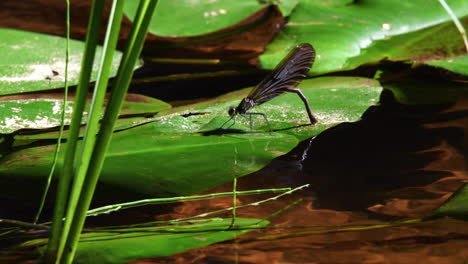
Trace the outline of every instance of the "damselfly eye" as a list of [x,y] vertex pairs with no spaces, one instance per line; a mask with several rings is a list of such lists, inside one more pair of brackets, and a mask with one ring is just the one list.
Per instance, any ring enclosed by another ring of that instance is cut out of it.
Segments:
[[231,117],[237,114],[236,108],[231,106],[228,111],[229,116],[231,116]]

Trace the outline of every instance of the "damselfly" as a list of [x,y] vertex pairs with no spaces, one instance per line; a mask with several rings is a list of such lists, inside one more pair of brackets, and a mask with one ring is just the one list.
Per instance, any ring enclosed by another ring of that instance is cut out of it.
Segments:
[[230,107],[228,112],[231,118],[225,123],[232,119],[235,124],[235,116],[238,114],[244,117],[249,116],[250,126],[252,130],[252,115],[263,116],[271,132],[271,128],[268,119],[264,113],[256,112],[246,112],[249,110],[274,98],[286,92],[290,92],[298,94],[304,103],[310,120],[311,125],[317,123],[317,118],[313,115],[306,97],[296,86],[305,78],[313,63],[315,58],[315,50],[309,43],[303,43],[294,48],[276,67],[273,71],[252,90],[247,97],[243,99],[237,107]]

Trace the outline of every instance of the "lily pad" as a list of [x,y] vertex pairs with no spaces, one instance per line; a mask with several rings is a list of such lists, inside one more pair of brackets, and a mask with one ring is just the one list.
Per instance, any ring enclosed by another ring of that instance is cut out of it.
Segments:
[[460,74],[466,76],[468,76],[468,55],[464,55],[466,56],[462,56],[445,60],[443,60],[427,62],[427,64],[433,66],[445,69],[455,73]]
[[[30,143],[31,141],[49,139],[57,139],[59,135],[59,127],[53,127],[55,128],[44,130],[24,130],[20,131],[14,134],[15,145],[20,145],[26,143],[24,142]],[[127,129],[149,123],[155,121],[155,118],[151,117],[139,116],[123,117],[121,116],[116,122],[114,129],[115,132]],[[80,129],[79,137],[83,137],[85,129],[83,125]],[[63,137],[67,137],[69,130],[65,129],[63,132]]]
[[[66,39],[61,37],[54,36],[31,32],[2,28],[0,31],[0,51],[2,58],[0,64],[0,95],[14,94],[60,88],[64,86],[65,60],[65,55]],[[84,42],[75,40],[70,40],[70,54],[68,80],[70,85],[76,85],[78,81],[84,47]],[[122,53],[117,52],[113,60],[111,72],[111,77],[116,74]],[[98,65],[97,61],[101,58],[102,48],[97,48],[95,63],[93,67],[92,80],[96,80]]]
[[[224,0],[220,1],[204,0],[195,1],[189,0],[180,0],[176,1],[170,0],[159,0],[149,28],[149,32],[158,36],[171,37],[188,37],[206,34],[221,30],[235,25],[253,15],[260,10],[268,6],[268,1],[248,0]],[[287,16],[298,2],[298,0],[284,0],[278,1],[278,5],[284,16]],[[125,1],[124,12],[132,21],[136,13],[140,1]],[[190,23],[181,23],[181,21],[190,21]]]
[[[231,223],[231,219],[214,218],[187,225],[183,225],[159,227],[124,229],[112,230],[115,232],[99,232],[82,234],[77,250],[75,259],[73,263],[77,264],[82,263],[118,264],[127,262],[141,258],[169,256],[190,249],[203,247],[212,244],[223,241],[268,225],[269,221],[262,221],[258,219],[244,218],[236,218],[236,229],[228,229]],[[33,246],[44,245],[48,240],[33,240],[23,246]]]
[[[55,93],[41,93],[39,94],[29,94],[10,96],[5,96],[0,98],[0,133],[5,134],[11,133],[21,129],[41,129],[55,127],[59,126],[61,122],[61,115],[63,103],[63,94]],[[159,100],[141,95],[133,94],[128,94],[125,99],[123,108],[120,115],[134,115],[148,113],[155,113],[170,108],[170,105]],[[65,124],[70,124],[71,118],[74,95],[71,95],[67,104],[66,109]],[[91,99],[91,93],[88,97],[88,110]],[[84,124],[87,119],[83,119]],[[87,116],[87,112],[85,112],[85,117]]]
[[[164,196],[185,195],[201,192],[260,169],[266,165],[274,158],[288,152],[301,141],[316,135],[325,129],[336,124],[359,119],[361,114],[371,105],[377,102],[381,89],[377,81],[371,79],[350,77],[325,77],[303,81],[300,87],[308,98],[319,120],[319,124],[314,126],[307,125],[309,121],[303,103],[296,94],[286,94],[260,106],[255,111],[267,113],[273,132],[269,132],[263,119],[254,119],[254,131],[250,131],[249,122],[241,117],[237,118],[236,125],[230,127],[228,122],[223,129],[218,129],[228,120],[227,109],[230,105],[237,105],[242,97],[246,96],[250,89],[229,94],[207,102],[167,110],[159,113],[154,122],[115,133],[110,146],[100,180],[104,184],[119,187],[148,196]],[[27,148],[27,146],[4,157],[0,166],[0,174],[2,179],[42,179],[47,176],[54,150],[54,144]]]
[[[458,56],[465,53],[464,45],[459,33],[447,13],[437,1],[418,0],[410,1],[397,0],[391,1],[386,0],[358,1],[354,4],[349,1],[332,1],[326,4],[320,1],[308,0],[302,0],[292,13],[287,24],[277,37],[266,49],[266,53],[260,56],[261,67],[271,70],[292,47],[300,43],[306,42],[310,43],[316,48],[317,56],[316,64],[312,70],[313,75],[354,69],[364,64],[376,63],[382,60],[401,61],[409,60],[423,62]],[[454,0],[447,3],[466,24],[468,13],[468,6],[464,0]]]

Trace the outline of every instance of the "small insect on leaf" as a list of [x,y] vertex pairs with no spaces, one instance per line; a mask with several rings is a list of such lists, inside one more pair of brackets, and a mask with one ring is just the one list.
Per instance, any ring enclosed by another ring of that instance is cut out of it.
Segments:
[[237,107],[230,107],[228,113],[231,118],[222,125],[224,126],[228,121],[233,120],[235,124],[235,116],[239,114],[243,117],[249,116],[250,126],[252,130],[252,115],[258,115],[263,116],[271,132],[271,127],[265,114],[258,112],[247,112],[251,109],[287,92],[297,93],[305,105],[311,124],[317,123],[317,119],[313,114],[310,108],[309,102],[301,90],[296,87],[306,76],[313,64],[315,57],[315,50],[309,43],[304,43],[297,46],[276,66],[274,70],[253,89],[246,98],[243,99]]

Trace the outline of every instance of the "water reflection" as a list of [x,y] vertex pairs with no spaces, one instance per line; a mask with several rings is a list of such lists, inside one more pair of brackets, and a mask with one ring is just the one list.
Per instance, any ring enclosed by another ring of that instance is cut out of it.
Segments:
[[308,159],[304,167],[304,173],[316,192],[318,197],[317,205],[321,207],[340,209],[352,209],[365,208],[387,197],[387,191],[404,188],[425,186],[438,180],[450,178],[466,178],[466,132],[468,128],[468,110],[452,109],[455,104],[449,104],[425,106],[406,106],[396,103],[390,93],[382,93],[381,105],[372,107],[364,114],[362,120],[354,123],[344,123],[328,130],[316,137],[311,146]]

